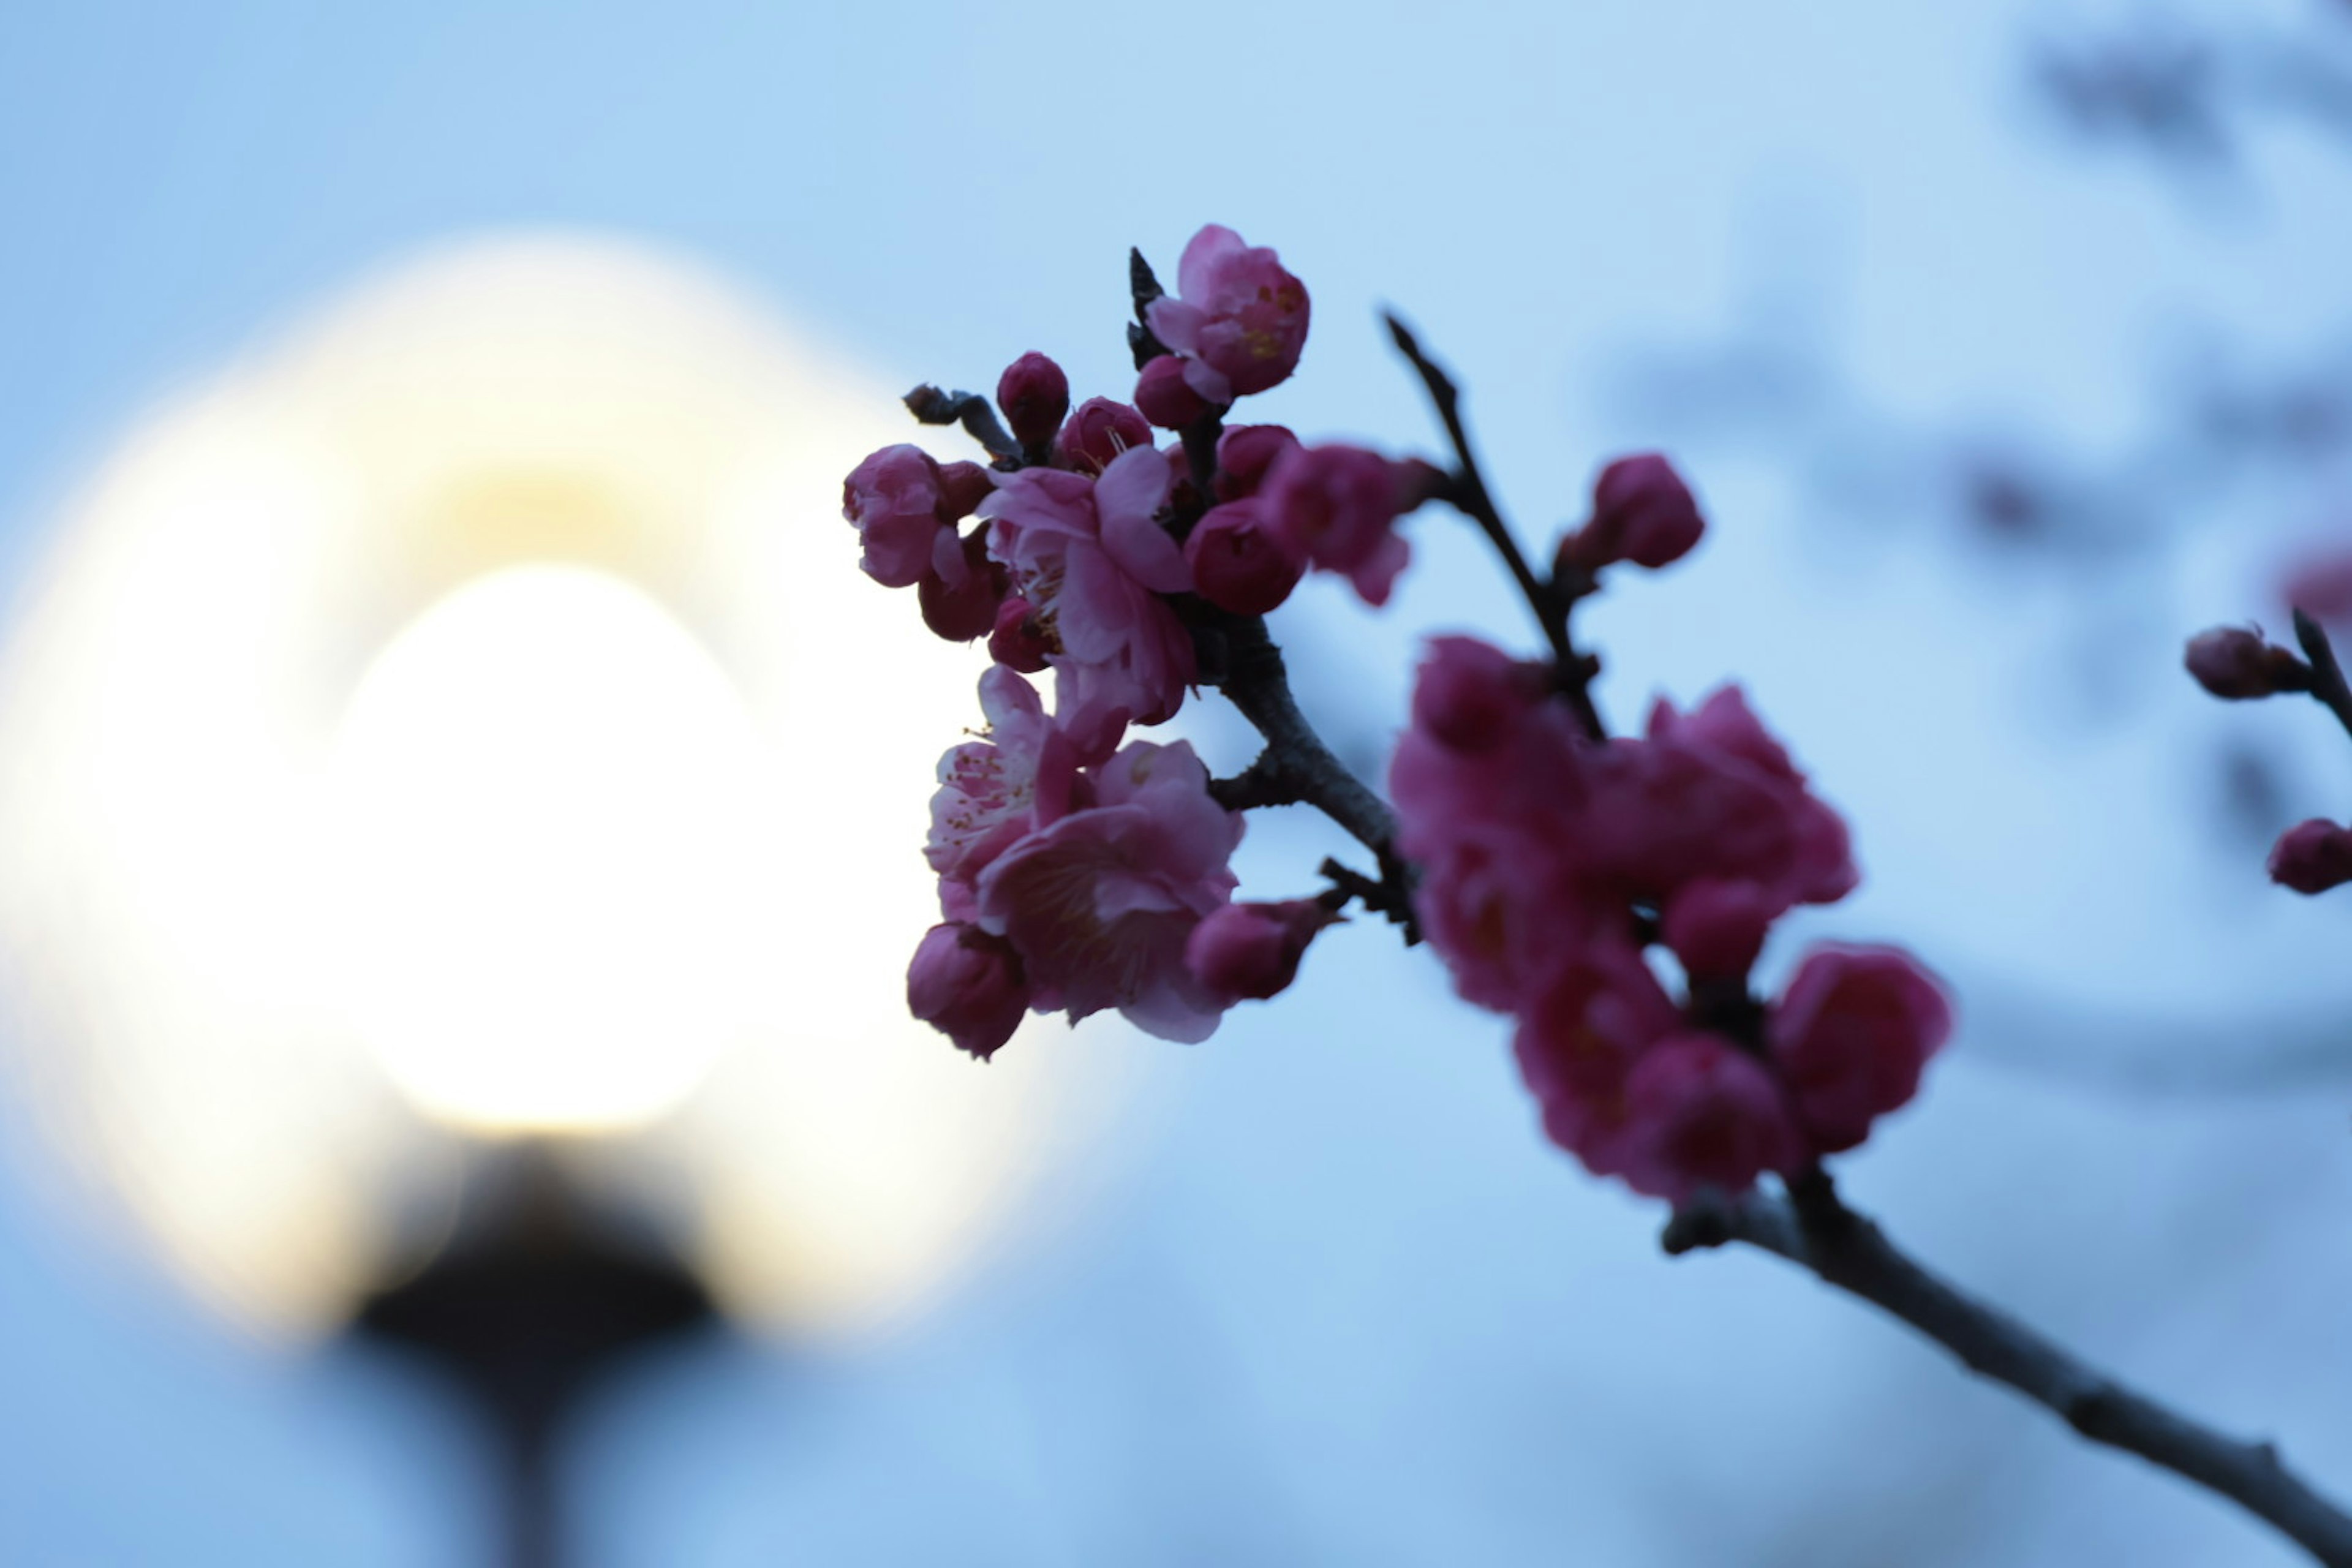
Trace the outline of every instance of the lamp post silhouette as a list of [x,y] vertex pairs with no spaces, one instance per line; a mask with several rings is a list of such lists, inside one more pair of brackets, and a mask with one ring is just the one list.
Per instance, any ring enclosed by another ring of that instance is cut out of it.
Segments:
[[[1061,1097],[1087,1069],[1032,1047],[981,1072],[902,1012],[904,962],[936,910],[918,847],[936,756],[967,724],[977,655],[930,639],[907,603],[838,589],[850,537],[831,511],[842,475],[870,448],[903,438],[888,396],[696,268],[625,244],[545,236],[449,247],[375,279],[130,429],[67,506],[26,608],[0,645],[0,957],[39,1109],[194,1294],[233,1319],[299,1341],[355,1331],[437,1362],[503,1434],[516,1563],[548,1568],[562,1541],[553,1482],[566,1419],[623,1359],[734,1319],[787,1337],[863,1332],[919,1309],[997,1231],[1052,1148]],[[659,1247],[613,1223],[604,1193],[653,1184],[676,1221]],[[405,1220],[455,1204],[460,1218],[421,1271],[396,1280]]]

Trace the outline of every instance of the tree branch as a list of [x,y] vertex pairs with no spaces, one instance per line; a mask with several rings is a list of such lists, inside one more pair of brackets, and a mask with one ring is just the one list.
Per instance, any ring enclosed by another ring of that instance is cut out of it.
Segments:
[[2333,1568],[2352,1568],[2352,1519],[2285,1468],[2272,1444],[2231,1439],[2117,1382],[2011,1316],[1957,1289],[1900,1252],[1874,1222],[1843,1205],[1828,1176],[1817,1171],[1791,1179],[1785,1200],[1754,1193],[1734,1199],[1715,1195],[1686,1204],[1665,1226],[1661,1244],[1673,1256],[1738,1241],[1774,1254],[1891,1314],[1951,1352],[1968,1369],[2044,1405],[2087,1439],[2141,1458],[2239,1504]]
[[988,399],[981,395],[961,391],[949,392],[929,384],[919,384],[901,400],[917,420],[924,425],[943,426],[959,424],[986,449],[998,467],[1011,468],[1022,466],[1023,457],[1018,445],[1003,428]]
[[2293,612],[2294,630],[2310,667],[2312,676],[2311,695],[2332,712],[2348,733],[2352,735],[2352,692],[2327,636],[2315,620],[2299,608]]
[[1503,560],[1552,649],[1559,686],[1587,733],[1596,740],[1604,738],[1607,731],[1590,693],[1591,681],[1599,669],[1598,660],[1577,652],[1570,634],[1569,618],[1578,595],[1560,593],[1559,585],[1536,576],[1494,500],[1473,449],[1460,410],[1460,394],[1451,376],[1423,352],[1414,334],[1391,312],[1383,317],[1396,345],[1421,377],[1453,447],[1456,460],[1444,498],[1479,526]]

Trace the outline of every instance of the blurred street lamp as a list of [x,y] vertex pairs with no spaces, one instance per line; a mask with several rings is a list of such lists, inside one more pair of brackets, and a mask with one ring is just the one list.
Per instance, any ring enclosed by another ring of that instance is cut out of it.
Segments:
[[[802,1336],[866,1332],[916,1311],[971,1257],[1081,1118],[1048,1095],[1093,1094],[1051,1038],[981,1070],[902,1016],[903,963],[934,909],[919,847],[933,760],[970,721],[973,655],[930,640],[907,605],[859,583],[831,498],[866,449],[906,437],[887,395],[687,267],[610,242],[524,237],[428,255],[337,302],[263,354],[153,412],[74,499],[0,653],[0,956],[38,1111],[198,1292],[244,1322],[296,1336],[349,1321],[436,1352],[502,1412],[530,1487],[544,1479],[545,1437],[583,1378],[630,1345],[728,1312]],[[662,1246],[633,1247],[595,1216],[617,1206],[667,1216]],[[548,1561],[543,1520],[524,1510],[517,1561]]]

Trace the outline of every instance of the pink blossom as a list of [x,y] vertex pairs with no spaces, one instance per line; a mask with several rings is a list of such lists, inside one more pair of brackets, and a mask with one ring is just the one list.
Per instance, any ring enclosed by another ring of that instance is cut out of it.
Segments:
[[1026,452],[1036,453],[1050,446],[1069,407],[1069,384],[1066,374],[1056,363],[1040,352],[1023,354],[1002,373],[995,395],[1012,436]]
[[2273,880],[2299,893],[2315,895],[2352,880],[2352,830],[2315,817],[2291,827],[2277,840],[2268,859],[2268,870]]
[[1030,1005],[1030,993],[1020,957],[1008,943],[967,923],[950,921],[932,926],[919,945],[909,967],[907,986],[908,1007],[913,1016],[948,1034],[956,1047],[985,1061],[1012,1037]]
[[1007,596],[998,606],[988,646],[992,661],[1024,674],[1038,673],[1047,668],[1046,657],[1051,648],[1045,629],[1039,625],[1033,607],[1024,599]]
[[1561,563],[1590,571],[1624,560],[1653,570],[1669,564],[1689,552],[1703,535],[1705,523],[1689,489],[1664,456],[1649,453],[1619,458],[1606,466],[1595,482],[1591,517],[1584,528],[1563,540],[1559,552]]
[[1414,905],[1431,945],[1444,958],[1465,999],[1499,1010],[1517,1011],[1588,939],[1626,926],[1623,900],[1594,896],[1581,879],[1580,823],[1591,749],[1564,705],[1525,691],[1526,672],[1507,656],[1467,638],[1434,639],[1416,682],[1413,720],[1392,755],[1389,782],[1399,821],[1398,847],[1421,871]]
[[1543,666],[1514,658],[1486,643],[1469,637],[1454,636],[1432,638],[1411,700],[1413,724],[1448,749],[1467,753],[1492,751],[1512,733],[1547,692],[1547,671]]
[[1185,374],[1186,362],[1172,354],[1157,356],[1145,364],[1139,373],[1134,395],[1134,405],[1152,425],[1179,431],[1202,418],[1212,407],[1190,386]]
[[1039,826],[999,852],[978,875],[976,923],[1008,941],[1024,962],[1038,1009],[1064,1009],[1073,1021],[1114,1006],[1136,1026],[1164,1038],[1194,1042],[1213,1032],[1226,1002],[1198,980],[1185,963],[1186,943],[1203,917],[1225,904],[1236,881],[1227,864],[1243,833],[1243,818],[1217,805],[1207,791],[1208,774],[1187,745],[1135,742],[1076,780],[1066,815],[1037,814]]
[[1634,1191],[1681,1204],[1705,1186],[1733,1194],[1747,1190],[1764,1171],[1789,1173],[1801,1167],[1809,1153],[1780,1087],[1764,1064],[1716,1034],[1692,1031],[1658,1042],[1634,1064],[1624,1084],[1623,1178]]
[[1906,952],[1892,947],[1821,945],[1808,952],[1770,1012],[1766,1025],[1770,1054],[1806,1133],[1819,1152],[1835,1152],[1863,1142],[1874,1118],[1905,1105],[1916,1093],[1924,1064],[1946,1041],[1951,1027],[1951,1007],[1937,981]]
[[1845,896],[1858,880],[1843,821],[1808,790],[1804,777],[1751,713],[1737,688],[1724,688],[1686,715],[1662,700],[1654,707],[1644,739],[1610,741],[1591,759],[1590,795],[1579,835],[1588,876],[1628,898],[1663,903],[1685,884],[1702,878],[1753,884],[1776,915],[1797,903],[1827,903]]
[[1661,924],[1663,939],[1693,979],[1743,979],[1759,954],[1771,921],[1780,913],[1770,895],[1753,882],[1702,879],[1685,884],[1664,906]]
[[1341,917],[1311,899],[1269,903],[1232,903],[1212,912],[1194,929],[1186,945],[1186,961],[1195,977],[1211,992],[1230,1001],[1269,998],[1286,989],[1295,978],[1302,956],[1315,935]]
[[951,529],[941,533],[940,541],[955,544],[950,554],[951,571],[928,570],[917,586],[921,616],[931,631],[944,640],[966,642],[992,632],[1008,583],[1003,569],[988,557],[985,535],[978,531],[959,540]]
[[2183,663],[2194,679],[2210,695],[2231,701],[2262,699],[2285,692],[2309,690],[2311,671],[2293,652],[2269,643],[2259,631],[2244,627],[2224,626],[2208,629],[2188,642]]
[[1375,606],[1385,605],[1395,580],[1409,560],[1410,547],[1393,526],[1408,498],[1396,465],[1376,453],[1353,446],[1331,444],[1289,451],[1276,463],[1258,494],[1270,525],[1291,553],[1316,568],[1347,575],[1361,597]]
[[981,872],[1013,842],[1067,809],[1076,766],[1073,747],[1045,713],[1034,688],[1011,670],[999,665],[982,674],[978,689],[988,725],[982,738],[958,745],[944,754],[937,769],[940,784],[931,800],[932,823],[925,850],[926,860],[940,876],[942,910],[951,918],[969,918],[974,903],[973,888]]
[[1286,601],[1305,569],[1264,524],[1258,502],[1247,499],[1213,507],[1198,520],[1184,542],[1184,553],[1198,592],[1213,605],[1237,615],[1265,615]]
[[843,516],[858,529],[863,547],[860,567],[886,587],[908,587],[917,584],[932,563],[935,545],[942,531],[953,532],[942,513],[943,493],[940,466],[927,452],[908,443],[879,449],[864,459],[845,479]]
[[1166,461],[1148,445],[1106,473],[1108,518],[1097,510],[1097,483],[1082,474],[1032,467],[1004,476],[984,507],[992,554],[1008,569],[1011,593],[1030,606],[1029,622],[1058,683],[1056,710],[1066,728],[1089,755],[1108,754],[1126,723],[1157,723],[1174,714],[1196,672],[1191,634],[1151,584],[1189,582],[1181,550],[1144,510],[1167,484]]
[[1537,1100],[1547,1135],[1600,1175],[1623,1175],[1645,1154],[1631,1119],[1629,1081],[1638,1061],[1657,1042],[1685,1028],[1680,1015],[1630,941],[1590,942],[1560,967],[1549,986],[1522,1011],[1514,1039],[1515,1053],[1526,1085]]
[[1152,445],[1151,426],[1135,408],[1111,399],[1095,396],[1081,404],[1064,424],[1054,443],[1055,463],[1061,468],[1090,475],[1099,473],[1114,459],[1126,451]]
[[1310,305],[1303,284],[1281,267],[1273,248],[1249,247],[1234,231],[1213,224],[1201,229],[1188,244],[1178,264],[1179,297],[1163,297],[1148,307],[1147,322],[1159,340],[1184,359],[1186,381],[1202,398],[1218,405],[1270,388],[1289,376],[1298,362],[1307,332]]
[[1214,496],[1220,502],[1238,500],[1255,494],[1277,460],[1301,445],[1287,427],[1276,425],[1228,426],[1221,434],[1216,449],[1218,471],[1213,480]]

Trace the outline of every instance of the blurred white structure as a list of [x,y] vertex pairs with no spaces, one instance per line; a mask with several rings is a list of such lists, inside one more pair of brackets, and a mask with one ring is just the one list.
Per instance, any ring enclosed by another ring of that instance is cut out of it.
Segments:
[[1049,1151],[1070,1064],[1031,1047],[984,1071],[903,1015],[903,963],[934,910],[919,847],[934,759],[972,720],[973,656],[929,638],[908,604],[862,581],[830,498],[863,451],[909,436],[886,390],[815,353],[715,282],[667,258],[612,244],[534,237],[433,253],[356,289],[256,358],[156,411],[112,451],[71,508],[15,623],[0,671],[0,944],[41,1112],[207,1296],[264,1326],[327,1325],[446,1197],[459,1138],[562,1133],[589,1166],[674,1200],[723,1300],[803,1331],[871,1326],[911,1306],[973,1250]]

